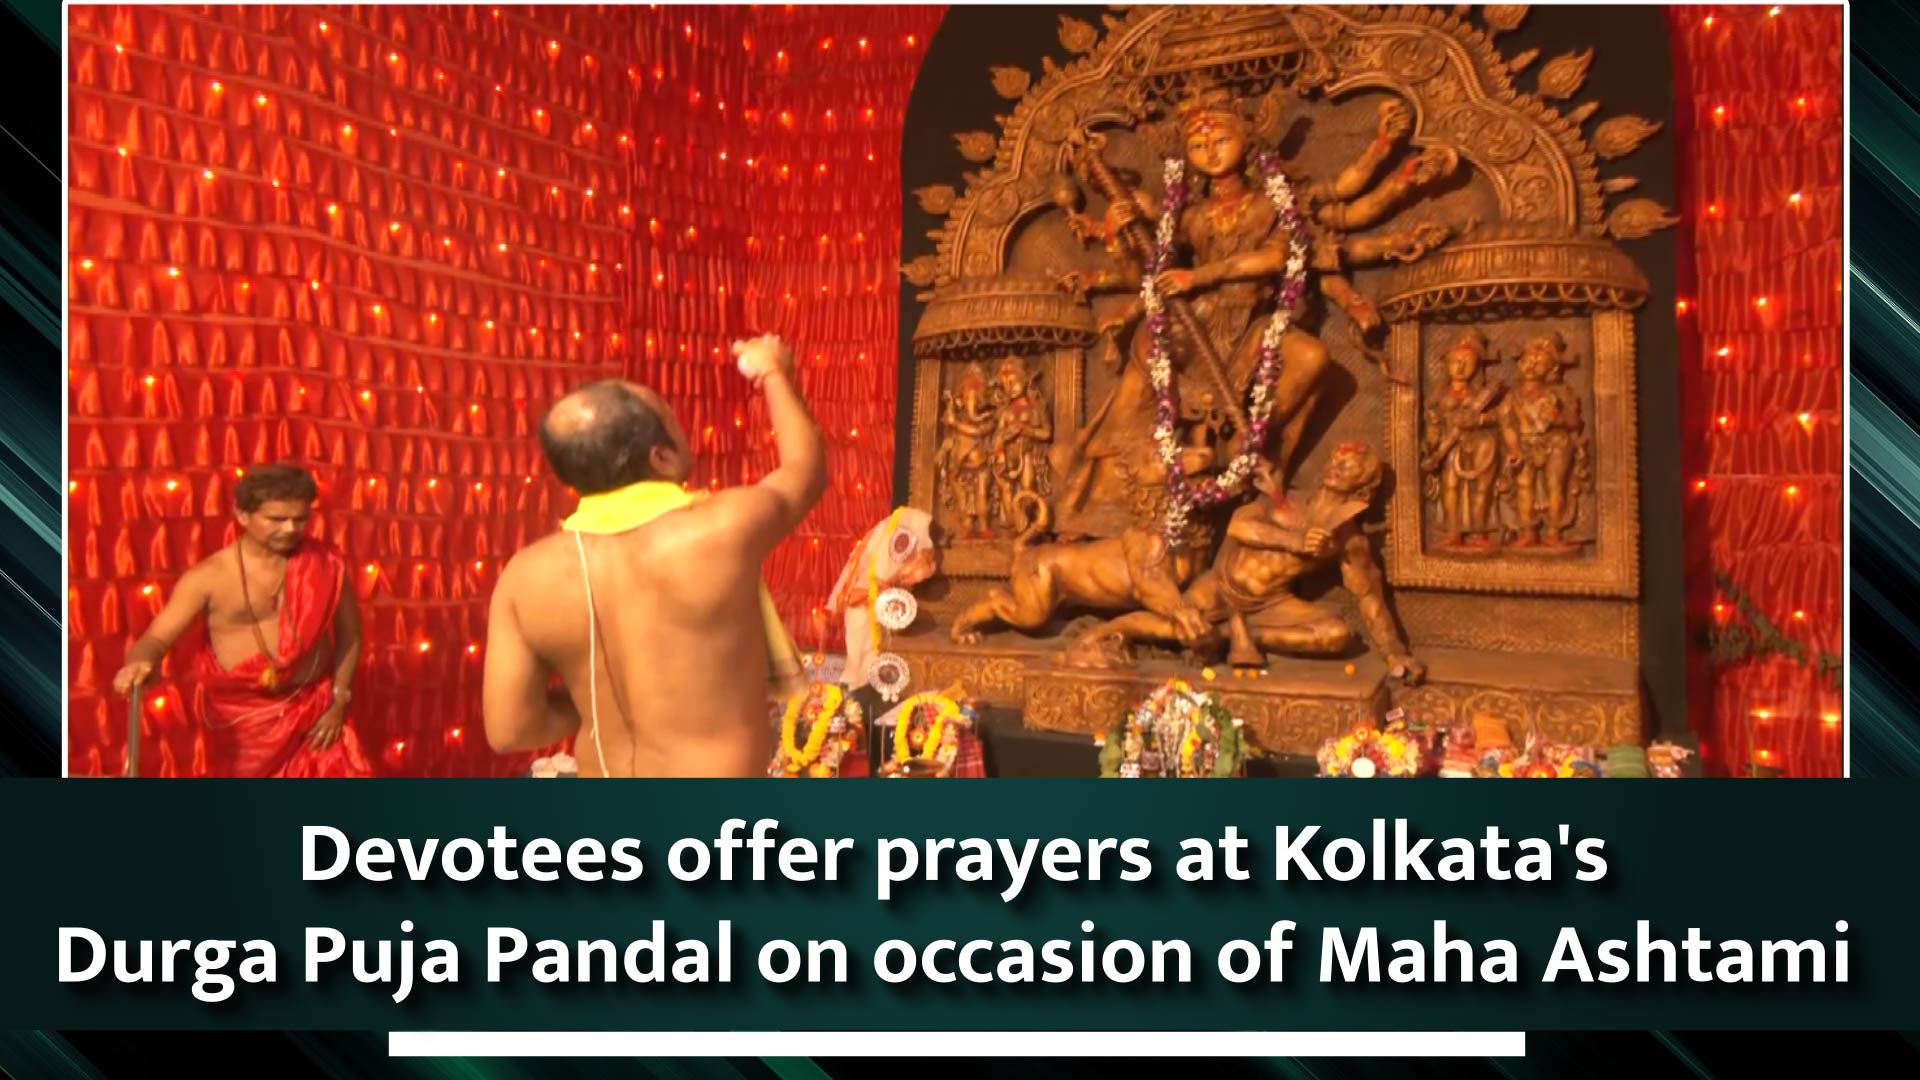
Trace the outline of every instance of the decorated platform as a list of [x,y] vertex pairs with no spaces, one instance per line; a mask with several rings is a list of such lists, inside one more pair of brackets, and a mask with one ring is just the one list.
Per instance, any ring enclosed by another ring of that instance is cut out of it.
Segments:
[[[1260,673],[1240,676],[1222,664],[1208,683],[1267,753],[1311,757],[1323,742],[1364,722],[1379,722],[1397,705],[1414,722],[1439,728],[1467,722],[1477,713],[1504,719],[1517,741],[1536,725],[1549,740],[1577,745],[1643,742],[1636,664],[1592,658],[1529,656],[1461,649],[1432,649],[1420,654],[1430,668],[1421,686],[1398,686],[1378,657],[1366,653],[1349,659],[1313,660],[1274,656]],[[927,620],[894,637],[889,647],[909,663],[914,686],[936,686],[959,680],[985,703],[1018,715],[1025,728],[1093,736],[1169,677],[1205,680],[1201,665],[1173,657],[1145,658],[1127,670],[1084,669],[1063,665],[1058,642],[1007,631],[986,635],[979,644],[956,645],[943,627]]]

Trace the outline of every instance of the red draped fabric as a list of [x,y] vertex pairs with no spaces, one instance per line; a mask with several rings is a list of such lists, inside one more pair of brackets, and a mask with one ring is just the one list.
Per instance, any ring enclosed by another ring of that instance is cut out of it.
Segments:
[[[1686,473],[1691,508],[1686,532],[1690,613],[1703,629],[1742,623],[1741,595],[1787,638],[1803,643],[1807,665],[1777,655],[1711,668],[1703,652],[1693,657],[1689,699],[1710,770],[1741,775],[1751,763],[1795,776],[1838,776],[1843,766],[1842,694],[1836,680],[1815,670],[1818,657],[1843,650],[1844,181],[1843,12],[1839,6],[1682,6],[1669,9],[1676,77],[1676,127],[1682,149],[1681,361]],[[1715,588],[1715,574],[1726,574],[1732,589]]]
[[[503,558],[554,527],[573,501],[540,462],[536,423],[553,399],[589,378],[626,374],[661,388],[708,459],[698,479],[715,487],[752,480],[773,463],[764,419],[728,363],[725,344],[743,332],[774,328],[796,342],[806,388],[833,440],[834,491],[768,568],[772,588],[802,641],[851,544],[888,509],[894,379],[900,125],[913,75],[941,9],[537,7],[74,7],[70,10],[70,770],[76,775],[118,774],[124,765],[126,708],[106,684],[183,569],[231,541],[230,483],[246,465],[282,459],[311,467],[322,483],[313,532],[342,548],[365,618],[366,648],[349,717],[378,771],[403,775],[518,775],[527,760],[495,758],[478,733],[486,601]],[[145,702],[144,775],[207,775],[208,734],[184,696],[193,649],[169,656]]]
[[191,680],[197,709],[208,730],[208,773],[214,776],[248,778],[330,778],[372,775],[353,726],[322,751],[306,744],[313,727],[333,703],[333,627],[350,576],[344,556],[329,544],[309,538],[288,558],[274,656],[261,651],[230,669],[224,668],[210,647],[198,651]]

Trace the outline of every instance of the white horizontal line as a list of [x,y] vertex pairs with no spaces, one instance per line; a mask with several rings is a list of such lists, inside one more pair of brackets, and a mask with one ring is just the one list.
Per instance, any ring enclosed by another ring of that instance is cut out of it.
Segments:
[[911,1032],[907,1031],[571,1032],[555,1031],[389,1032],[389,1055],[393,1057],[881,1057],[919,1057],[940,1046],[966,1057],[1414,1057],[1522,1057],[1525,1053],[1525,1032],[1290,1032],[1244,1031],[1187,1033],[1128,1030],[1112,1031]]

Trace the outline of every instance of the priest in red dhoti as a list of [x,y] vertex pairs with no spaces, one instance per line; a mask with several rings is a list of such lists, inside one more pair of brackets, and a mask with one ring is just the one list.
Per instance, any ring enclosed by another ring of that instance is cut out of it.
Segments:
[[185,631],[204,615],[207,641],[192,664],[193,696],[206,729],[210,775],[225,777],[369,777],[373,772],[345,718],[361,644],[359,616],[341,552],[326,542],[304,535],[317,488],[311,475],[296,466],[272,465],[251,469],[235,484],[235,515],[240,528],[236,542],[189,569],[176,584],[170,599],[132,649],[114,680],[115,691],[127,695],[150,678],[155,666]]

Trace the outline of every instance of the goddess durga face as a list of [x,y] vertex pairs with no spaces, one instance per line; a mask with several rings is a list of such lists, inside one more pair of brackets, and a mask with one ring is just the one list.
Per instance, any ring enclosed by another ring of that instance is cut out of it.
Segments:
[[1217,178],[1238,172],[1244,164],[1248,141],[1244,123],[1235,113],[1225,109],[1210,109],[1188,118],[1185,124],[1187,159],[1190,165],[1210,178]]

